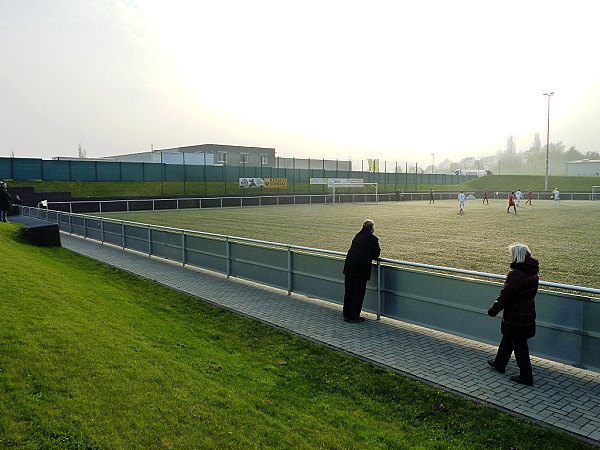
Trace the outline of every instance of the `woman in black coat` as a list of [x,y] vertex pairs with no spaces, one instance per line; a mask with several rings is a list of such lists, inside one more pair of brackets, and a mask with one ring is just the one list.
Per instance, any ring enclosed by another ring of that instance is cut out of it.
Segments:
[[360,316],[366,290],[367,281],[370,279],[372,267],[372,261],[378,258],[380,254],[380,250],[378,239],[374,234],[374,223],[371,219],[366,219],[361,230],[355,236],[348,251],[345,262],[343,272],[345,276],[345,290],[343,312],[344,320],[355,323],[365,321],[364,317]]
[[10,194],[7,190],[7,186],[5,182],[0,182],[0,221],[7,222],[7,218],[8,212],[12,205],[12,198]]
[[511,270],[507,276],[502,290],[498,298],[490,308],[488,314],[493,317],[503,310],[503,316],[501,325],[502,339],[495,359],[487,363],[500,373],[504,373],[513,351],[520,370],[520,375],[511,377],[512,381],[528,385],[533,385],[533,376],[527,340],[535,335],[536,327],[535,323],[536,315],[534,299],[537,293],[539,281],[539,261],[532,256],[528,247],[523,244],[514,244],[508,247],[512,257]]

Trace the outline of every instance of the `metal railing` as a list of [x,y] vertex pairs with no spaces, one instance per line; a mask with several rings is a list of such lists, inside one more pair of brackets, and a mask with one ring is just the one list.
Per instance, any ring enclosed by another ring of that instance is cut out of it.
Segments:
[[[30,207],[21,207],[21,213],[58,224],[60,231],[179,263],[253,281],[262,284],[340,304],[343,303],[344,281],[342,273],[345,253],[259,240],[105,218]],[[467,270],[381,258],[373,266],[373,274],[367,286],[364,309],[377,314],[378,318],[385,316],[497,345],[500,338],[498,319],[489,318],[486,311],[498,294],[505,276]],[[561,291],[540,290],[536,298],[537,320],[537,335],[530,344],[532,354],[590,369],[600,371],[600,299],[591,297],[600,295],[600,289],[540,281],[541,286],[561,289]]]
[[[85,200],[66,202],[48,202],[48,208],[53,210],[72,213],[97,213],[166,210],[171,209],[191,209],[259,206],[301,205],[371,202],[418,201],[429,200],[431,194],[427,191],[421,192],[400,192],[394,193],[350,193],[320,194],[253,196],[201,197],[173,198],[106,200]],[[592,193],[564,193],[560,195],[562,200],[592,200]],[[459,192],[445,191],[443,192],[434,192],[435,200],[456,200]],[[550,200],[549,193],[538,193],[534,195],[534,200]],[[509,192],[500,192],[497,197],[495,192],[489,194],[490,198],[506,199]]]

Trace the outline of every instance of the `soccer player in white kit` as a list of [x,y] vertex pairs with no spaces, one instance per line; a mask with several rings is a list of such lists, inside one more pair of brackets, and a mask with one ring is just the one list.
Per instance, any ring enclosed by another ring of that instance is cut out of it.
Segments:
[[515,194],[516,204],[518,206],[520,206],[520,201],[523,197],[522,191],[519,189],[518,189]]
[[458,196],[459,206],[459,214],[463,214],[464,212],[465,199],[465,195],[463,191],[462,190]]

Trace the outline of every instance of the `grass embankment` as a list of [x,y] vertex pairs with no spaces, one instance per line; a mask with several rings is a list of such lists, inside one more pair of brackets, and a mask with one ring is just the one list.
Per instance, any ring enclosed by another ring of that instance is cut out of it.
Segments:
[[[526,194],[531,188],[535,193],[544,191],[544,176],[514,175],[494,175],[492,176],[480,177],[458,185],[452,185],[453,190],[456,186],[460,189],[481,192],[486,189],[490,192],[500,191],[505,192],[515,191],[519,189]],[[552,191],[557,186],[561,192],[591,192],[593,185],[600,185],[600,178],[596,177],[554,176],[548,176],[548,191]],[[444,190],[444,186],[438,186],[439,190]]]
[[13,237],[18,225],[4,224],[0,229],[0,244],[8,260],[0,266],[4,286],[0,306],[0,448],[434,448],[563,449],[588,447],[566,434],[524,423],[497,411],[458,398],[206,304],[201,301],[100,264],[62,249],[39,248],[19,243]]
[[[290,184],[287,189],[241,189],[236,181],[225,184],[221,182],[111,182],[73,182],[51,181],[22,181],[16,180],[9,183],[10,187],[34,187],[37,192],[70,192],[74,198],[97,197],[147,197],[223,195],[277,195],[289,193],[307,193],[318,194],[332,191],[325,186],[302,183]],[[462,189],[466,191],[510,191],[520,189],[525,192],[532,188],[536,193],[544,190],[544,176],[494,175],[475,179],[457,185],[403,184],[379,184],[378,189],[379,193],[394,192],[399,189],[407,192],[426,191],[432,188],[437,191],[454,191]],[[549,191],[557,187],[563,192],[590,192],[593,185],[600,185],[600,179],[596,177],[549,177]],[[374,192],[372,186],[364,189],[354,189],[357,191]],[[338,189],[340,193],[350,190]]]

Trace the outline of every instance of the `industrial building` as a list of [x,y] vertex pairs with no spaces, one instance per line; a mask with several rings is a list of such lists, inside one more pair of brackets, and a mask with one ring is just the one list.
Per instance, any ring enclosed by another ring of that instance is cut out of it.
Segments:
[[294,169],[308,169],[346,171],[351,171],[351,161],[281,157],[277,157],[275,148],[240,146],[217,144],[201,144],[189,146],[159,149],[146,152],[116,155],[103,159],[118,162],[162,163],[167,164],[221,166],[221,165],[243,167],[264,167]]
[[566,163],[566,176],[600,176],[600,160],[583,159],[569,162]]

